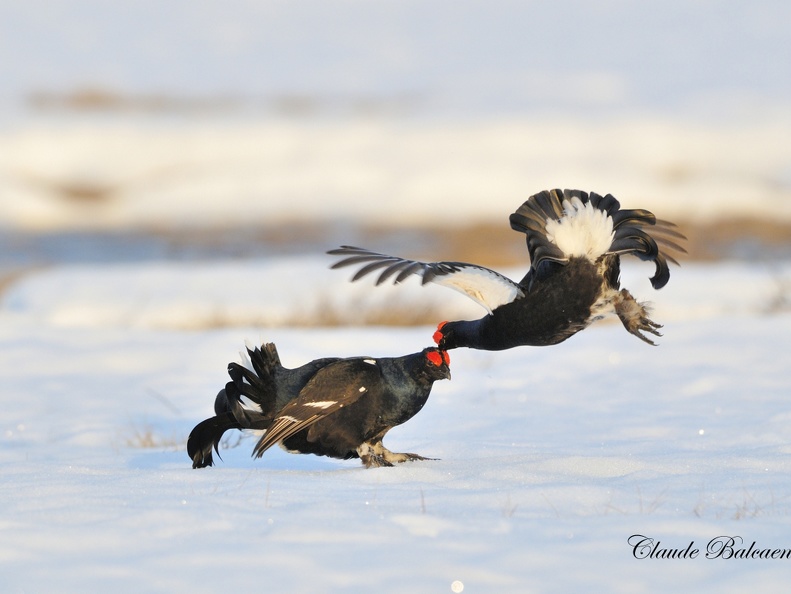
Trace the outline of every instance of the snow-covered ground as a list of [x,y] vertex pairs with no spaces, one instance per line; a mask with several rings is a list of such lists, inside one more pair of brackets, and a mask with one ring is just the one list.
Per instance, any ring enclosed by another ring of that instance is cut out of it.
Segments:
[[[746,547],[791,549],[791,404],[787,357],[791,324],[788,265],[690,264],[674,270],[669,286],[654,294],[645,280],[652,267],[638,263],[625,270],[627,283],[639,297],[652,299],[666,334],[655,349],[639,342],[615,323],[600,323],[557,347],[492,352],[452,351],[453,381],[437,383],[424,411],[388,436],[389,447],[439,458],[394,468],[365,470],[358,463],[269,451],[260,461],[249,458],[253,440],[231,438],[217,467],[193,471],[183,446],[193,425],[211,414],[214,393],[226,382],[225,366],[248,341],[275,341],[287,366],[325,355],[399,355],[429,345],[432,328],[295,328],[289,322],[330,295],[350,305],[349,318],[382,297],[416,304],[419,295],[452,316],[462,311],[464,298],[439,287],[349,285],[347,271],[324,272],[328,258],[297,258],[278,262],[64,267],[32,273],[6,290],[0,311],[2,407],[0,411],[0,581],[5,592],[84,591],[209,592],[232,589],[353,592],[564,592],[586,590],[618,592],[782,590],[789,580],[788,560],[706,558],[706,545],[717,536],[740,537]],[[662,542],[661,547],[685,549],[692,540],[701,553],[685,560],[637,559],[628,541],[636,533]],[[213,327],[208,302],[216,310],[250,313],[251,325]]]

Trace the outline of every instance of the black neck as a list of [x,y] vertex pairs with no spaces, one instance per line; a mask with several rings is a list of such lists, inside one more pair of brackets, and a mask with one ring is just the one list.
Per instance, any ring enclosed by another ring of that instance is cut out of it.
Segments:
[[447,349],[460,348],[458,347],[481,348],[481,320],[475,320],[473,321],[458,321],[448,322],[443,328],[443,333],[446,337],[443,347]]

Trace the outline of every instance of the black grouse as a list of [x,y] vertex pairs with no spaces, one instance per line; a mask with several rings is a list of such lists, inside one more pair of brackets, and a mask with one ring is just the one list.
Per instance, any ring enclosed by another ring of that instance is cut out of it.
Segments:
[[626,289],[620,289],[620,256],[630,254],[654,263],[656,270],[651,282],[655,289],[661,289],[669,280],[668,262],[678,263],[667,251],[686,252],[679,242],[685,239],[673,223],[657,219],[650,211],[621,209],[618,201],[612,196],[573,190],[554,189],[533,195],[510,216],[511,228],[525,234],[531,266],[524,278],[517,283],[491,269],[463,262],[420,262],[377,253],[361,248],[345,246],[327,253],[345,257],[331,267],[362,265],[353,277],[353,281],[375,271],[383,269],[377,280],[377,286],[392,277],[397,284],[412,274],[422,276],[422,284],[430,282],[460,291],[487,309],[488,315],[478,320],[442,322],[433,336],[441,350],[463,347],[487,350],[502,350],[524,345],[543,346],[560,343],[608,313],[615,313],[628,331],[649,344],[655,343],[643,333],[659,336],[660,325],[650,319],[646,305],[637,301]]
[[[428,398],[434,381],[450,378],[449,359],[447,352],[431,347],[417,353],[396,358],[377,358],[367,357],[318,359],[295,369],[283,368],[274,344],[266,344],[259,348],[247,351],[250,360],[243,364],[231,363],[228,368],[231,380],[215,399],[215,416],[198,424],[188,437],[187,450],[195,469],[213,465],[212,448],[216,450],[223,435],[228,429],[257,429],[266,431],[254,448],[253,455],[259,457],[274,444],[279,443],[290,452],[321,455],[344,459],[359,457],[366,467],[390,466],[404,461],[427,459],[415,454],[390,452],[381,441],[391,428],[407,421],[421,410]],[[243,406],[242,397],[246,397],[255,408]]]
[[[272,342],[241,353],[242,363],[231,362],[226,369],[231,379],[217,395],[214,404],[215,416],[200,423],[193,429],[188,439],[187,449],[195,468],[213,465],[212,445],[217,452],[222,435],[229,429],[267,429],[274,418],[274,413],[280,410],[290,401],[297,397],[300,391],[319,369],[340,359],[336,357],[317,359],[297,368],[289,369],[282,366],[276,346]],[[258,410],[247,408],[241,405],[241,396],[250,400]]]

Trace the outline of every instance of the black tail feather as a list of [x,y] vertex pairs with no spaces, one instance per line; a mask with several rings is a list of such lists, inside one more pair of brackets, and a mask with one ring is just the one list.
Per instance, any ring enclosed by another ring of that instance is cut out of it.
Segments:
[[248,353],[253,367],[258,376],[262,378],[273,378],[278,368],[281,368],[281,361],[276,347],[274,343],[265,343],[260,348],[256,348],[252,350],[248,349]]
[[225,389],[221,389],[218,393],[215,399],[214,406],[215,415],[219,416],[229,411],[230,409]]
[[[275,374],[281,366],[280,359],[276,347],[273,343],[266,343],[259,348],[247,349],[253,371],[236,363],[230,363],[227,370],[232,380],[226,384],[224,391],[227,408],[241,427],[247,429],[267,429],[271,423],[276,407],[276,391]],[[241,399],[243,395],[260,408],[256,410],[243,406]]]
[[258,411],[244,407],[241,401],[242,394],[235,383],[229,382],[226,386],[225,390],[229,411],[241,428],[248,429],[267,429],[271,423],[274,410],[265,408],[266,412]]
[[590,196],[590,200],[594,207],[607,213],[611,217],[620,210],[620,202],[613,196],[610,193],[603,197],[595,193],[591,192]]
[[193,463],[193,468],[201,468],[214,465],[212,449],[219,455],[219,443],[226,431],[230,429],[240,429],[241,425],[236,420],[232,413],[228,412],[223,414],[206,419],[194,427],[188,438],[187,445],[187,452]]
[[609,252],[618,254],[631,253],[643,260],[655,260],[659,255],[659,248],[655,240],[647,233],[640,228],[636,227],[623,227],[619,228],[610,247]]
[[232,381],[226,385],[226,392],[232,386],[237,398],[241,395],[246,397],[259,406],[264,413],[274,412],[276,390],[275,375],[281,365],[279,356],[276,347],[273,343],[266,343],[261,348],[247,349],[253,371],[237,363],[229,363],[228,368],[228,373]]

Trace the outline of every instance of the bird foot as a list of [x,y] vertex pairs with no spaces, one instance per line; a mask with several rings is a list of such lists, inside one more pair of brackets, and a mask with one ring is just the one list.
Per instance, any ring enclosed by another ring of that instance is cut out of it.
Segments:
[[649,313],[646,304],[636,301],[632,295],[624,288],[618,294],[613,303],[615,311],[626,330],[650,345],[656,346],[656,343],[642,333],[645,332],[658,336],[663,336],[658,330],[663,326],[656,323],[648,317]]
[[374,443],[366,442],[357,448],[357,452],[363,464],[366,468],[379,467],[391,467],[397,464],[409,461],[424,460],[434,460],[434,458],[428,458],[412,453],[396,453],[389,450],[380,441]]

